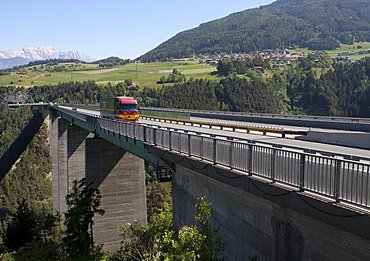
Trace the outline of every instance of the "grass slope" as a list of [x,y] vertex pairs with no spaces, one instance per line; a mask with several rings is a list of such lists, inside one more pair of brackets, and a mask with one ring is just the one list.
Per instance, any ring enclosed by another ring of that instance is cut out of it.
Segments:
[[[365,53],[370,50],[370,42],[357,42],[355,43],[350,45],[346,44],[340,44],[340,48],[338,48],[335,50],[331,50],[325,51],[327,54],[333,58],[337,57],[338,54],[342,54],[343,56],[347,57],[352,60],[359,60],[365,57],[370,57],[370,53]],[[298,48],[300,49],[290,50],[292,53],[296,52],[311,53],[314,51],[303,48]],[[366,52],[362,54],[359,54],[360,50]],[[352,53],[354,54],[347,55],[344,53]]]
[[136,64],[132,63],[108,69],[99,69],[97,65],[93,65],[63,64],[58,64],[57,67],[63,67],[64,71],[58,72],[49,72],[55,68],[52,66],[46,70],[45,66],[41,70],[40,66],[24,68],[18,70],[7,75],[0,75],[0,86],[11,86],[30,87],[40,85],[54,85],[61,82],[93,80],[99,84],[104,84],[111,82],[112,84],[126,80],[131,80],[140,87],[159,87],[163,84],[157,84],[162,75],[168,76],[172,71],[175,68],[185,75],[186,79],[195,78],[202,78],[215,79],[218,77],[212,73],[216,71],[216,67],[193,61],[180,62],[175,62],[140,63]]

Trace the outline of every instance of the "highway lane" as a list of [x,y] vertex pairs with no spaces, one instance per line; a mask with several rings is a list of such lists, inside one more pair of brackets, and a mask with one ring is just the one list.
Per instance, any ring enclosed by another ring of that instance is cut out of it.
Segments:
[[[312,128],[306,127],[301,127],[285,125],[269,124],[263,124],[254,122],[234,121],[218,119],[204,118],[194,117],[190,117],[190,120],[206,122],[213,123],[217,124],[217,123],[234,125],[235,126],[243,126],[260,127],[264,127],[269,126],[267,127],[271,128],[281,129],[293,132],[307,132]],[[289,137],[295,137],[298,135],[293,134],[286,136]]]

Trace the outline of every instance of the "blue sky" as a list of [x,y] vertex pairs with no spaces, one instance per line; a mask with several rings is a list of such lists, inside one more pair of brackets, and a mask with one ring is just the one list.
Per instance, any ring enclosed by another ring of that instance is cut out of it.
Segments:
[[199,26],[199,24],[227,16],[232,13],[272,3],[274,0],[148,0],[1,0],[0,7],[0,49],[11,50],[17,50],[27,47],[51,46],[60,51],[81,51],[97,59],[106,58],[110,56],[133,59],[153,49],[179,32]]

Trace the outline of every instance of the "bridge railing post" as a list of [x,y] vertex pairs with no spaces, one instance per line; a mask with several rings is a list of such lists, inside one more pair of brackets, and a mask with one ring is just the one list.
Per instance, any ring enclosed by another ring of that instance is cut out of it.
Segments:
[[192,155],[191,152],[191,134],[188,133],[187,136],[188,134],[188,155],[191,156]]
[[277,154],[276,149],[272,149],[272,153],[271,166],[271,179],[273,183],[275,183],[276,169],[276,160]]
[[153,129],[153,143],[156,147],[157,143],[156,139],[157,141],[156,136],[157,131],[156,130],[158,129],[154,128]]
[[199,133],[196,135],[200,135],[201,139],[201,143],[199,144],[201,144],[200,149],[200,157],[203,161],[203,154],[204,156],[203,152],[204,148],[203,149],[204,145],[204,140],[203,136]]
[[168,133],[169,136],[168,137],[169,141],[168,139],[169,145],[169,150],[172,151],[172,133],[170,130]]
[[133,134],[134,144],[136,144],[137,137],[136,136],[136,125],[132,125],[133,127]]
[[161,139],[161,143],[160,145],[164,147],[165,147],[166,141],[165,143],[165,139],[168,135],[168,138],[170,134],[167,135],[167,133],[171,132],[167,130],[168,131],[159,129],[157,129],[161,131],[161,136],[162,134]]
[[248,175],[252,175],[253,165],[253,146],[252,144],[248,144],[247,161],[247,167]]
[[304,154],[300,154],[300,163],[299,180],[299,191],[304,191],[305,187],[305,163],[306,155]]
[[147,141],[147,133],[146,135],[147,127],[146,126],[142,126],[143,128],[143,140],[145,144]]
[[125,131],[126,143],[128,140],[128,125],[129,124],[125,123]]
[[213,139],[213,164],[216,164],[217,160],[217,138],[216,140],[215,135],[211,135],[211,136]]
[[335,163],[334,186],[334,197],[337,203],[338,201],[339,203],[340,193],[340,178],[341,168],[342,164],[340,160],[336,160]]
[[233,169],[233,148],[234,144],[233,139],[232,137],[228,137],[227,139],[230,140],[229,151],[229,165],[230,169]]
[[181,133],[178,133],[177,138],[177,147],[179,152],[184,152],[182,151],[181,142]]

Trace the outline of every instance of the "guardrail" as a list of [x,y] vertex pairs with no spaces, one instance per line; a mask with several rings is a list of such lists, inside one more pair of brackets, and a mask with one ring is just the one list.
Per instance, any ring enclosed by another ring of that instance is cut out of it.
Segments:
[[287,134],[302,135],[307,135],[308,131],[292,130],[287,130],[283,128],[277,127],[258,126],[254,125],[253,126],[249,125],[244,125],[232,123],[206,122],[202,121],[190,120],[178,118],[173,118],[153,116],[145,115],[141,115],[141,118],[161,121],[163,122],[167,122],[181,124],[179,123],[186,124],[193,126],[207,126],[210,128],[217,127],[221,129],[227,129],[225,128],[232,129],[234,132],[236,129],[241,130],[245,130],[248,134],[251,131],[262,132],[264,136],[268,133],[273,133],[282,135],[284,138]]
[[174,112],[168,111],[170,112],[164,111],[157,111],[141,109],[141,107],[139,113],[141,117],[148,117],[167,118],[178,119],[189,120],[190,118],[190,114],[188,113]]
[[60,110],[81,120],[95,124],[96,128],[103,128],[110,132],[142,141],[148,146],[157,146],[187,156],[195,157],[215,165],[221,165],[227,167],[231,170],[237,170],[248,175],[255,175],[269,180],[274,183],[288,185],[297,191],[306,191],[329,198],[336,202],[345,202],[370,210],[370,161],[360,162],[332,157],[313,154],[269,146],[255,144],[249,141],[234,140],[230,137],[210,135],[206,133],[194,133],[181,130],[160,128],[162,126],[148,125],[98,118],[91,115],[83,115],[73,111],[58,108]]
[[320,128],[344,130],[361,131],[370,132],[370,118],[343,117],[321,116],[297,115],[272,114],[266,113],[231,112],[227,111],[213,111],[199,110],[181,109],[167,108],[145,107],[142,108],[146,110],[175,112],[182,113],[187,113],[194,117],[204,117],[218,119],[240,121],[256,122],[260,123],[286,125],[304,127]]
[[326,116],[304,115],[293,115],[283,114],[261,113],[240,112],[224,111],[217,111],[201,110],[181,109],[171,108],[149,107],[142,107],[142,109],[150,111],[166,111],[171,112],[171,111],[180,113],[195,114],[200,113],[204,114],[204,113],[212,115],[217,115],[240,116],[249,116],[265,118],[273,118],[288,119],[311,120],[325,121],[332,120],[330,121],[352,122],[350,123],[357,122],[370,123],[370,118],[350,117],[342,117]]

